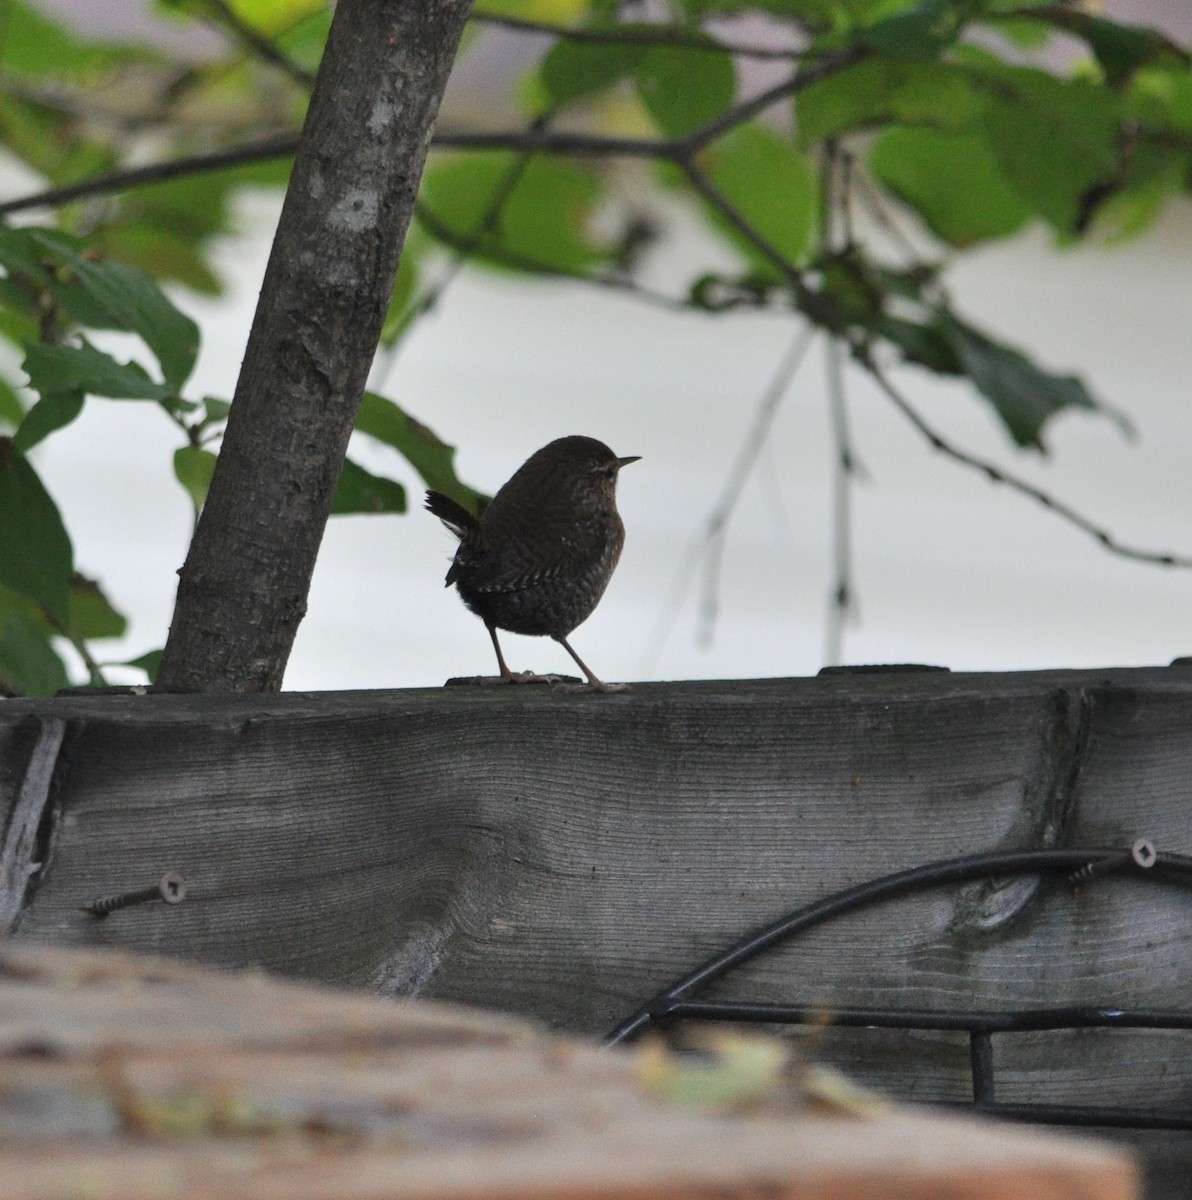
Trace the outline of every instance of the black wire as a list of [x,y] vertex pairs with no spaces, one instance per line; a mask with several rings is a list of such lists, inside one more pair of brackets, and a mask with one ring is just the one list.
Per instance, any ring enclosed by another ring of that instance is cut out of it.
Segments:
[[[617,1025],[605,1038],[606,1044],[615,1045],[640,1033],[676,1002],[688,1000],[738,966],[811,927],[869,904],[948,884],[963,883],[983,878],[1028,874],[1069,874],[1091,863],[1128,856],[1129,851],[1118,848],[1037,850],[983,854],[944,860],[897,872],[834,894],[806,905],[755,931],[704,962],[646,1002],[637,1011]],[[1148,878],[1155,882],[1192,881],[1192,857],[1160,851],[1153,867],[1145,870],[1126,860],[1119,869],[1135,878]]]

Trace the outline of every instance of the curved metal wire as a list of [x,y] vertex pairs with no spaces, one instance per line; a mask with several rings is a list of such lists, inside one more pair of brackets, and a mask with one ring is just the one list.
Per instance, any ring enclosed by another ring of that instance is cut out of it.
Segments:
[[969,1033],[974,1105],[1014,1119],[1048,1123],[1143,1128],[1192,1129],[1192,1112],[1162,1112],[1122,1108],[994,1103],[992,1033],[1103,1027],[1192,1030],[1192,1012],[1084,1006],[1002,1011],[940,1011],[917,1009],[845,1008],[738,1001],[702,1001],[697,998],[703,990],[739,966],[812,927],[862,907],[940,886],[1019,874],[1065,875],[1077,886],[1112,872],[1158,883],[1192,884],[1192,856],[1158,851],[1144,838],[1127,848],[1039,850],[974,855],[934,862],[885,876],[810,903],[758,929],[707,960],[650,999],[608,1033],[605,1044],[614,1045],[635,1037],[651,1026],[687,1019],[961,1031]]

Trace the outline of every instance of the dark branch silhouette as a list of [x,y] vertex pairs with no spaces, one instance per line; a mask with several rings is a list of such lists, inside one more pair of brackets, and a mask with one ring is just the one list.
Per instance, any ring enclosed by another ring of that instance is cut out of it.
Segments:
[[[478,150],[502,150],[593,157],[631,157],[682,160],[774,104],[857,62],[866,52],[853,48],[831,55],[755,97],[734,106],[702,128],[684,137],[652,139],[611,137],[577,132],[553,131],[540,127],[498,132],[436,131],[431,145],[437,149]],[[186,176],[294,155],[301,136],[295,131],[223,151],[194,155],[139,167],[114,171],[72,184],[0,202],[0,216],[29,209],[54,207],[68,202]]]
[[213,15],[212,24],[229,33],[261,61],[276,68],[307,90],[313,87],[316,75],[296,63],[283,53],[272,40],[239,16],[225,0],[204,0]]
[[177,178],[293,156],[300,140],[300,133],[289,133],[227,150],[191,156],[111,172],[72,184],[49,189],[0,203],[0,215],[40,208],[51,208],[80,199],[113,193]]
[[766,60],[796,60],[809,52],[790,48],[740,44],[685,33],[668,26],[660,25],[654,28],[571,28],[493,13],[472,13],[471,23],[492,26],[530,35],[544,35],[579,44],[663,46],[700,51],[725,52],[735,56]]
[[[832,306],[810,289],[799,269],[771,244],[707,178],[690,159],[680,164],[696,189],[723,217],[788,279],[804,311],[846,345],[853,360],[870,375],[895,406],[932,447],[960,464],[982,473],[990,480],[1028,497],[1098,541],[1107,551],[1125,558],[1158,565],[1192,569],[1192,557],[1134,547],[1119,540],[1108,530],[1049,493],[991,461],[955,446],[932,428],[890,380],[887,373],[874,360],[868,344],[844,325]],[[816,314],[823,310],[827,319],[820,323]],[[814,308],[807,308],[806,300],[816,301]]]

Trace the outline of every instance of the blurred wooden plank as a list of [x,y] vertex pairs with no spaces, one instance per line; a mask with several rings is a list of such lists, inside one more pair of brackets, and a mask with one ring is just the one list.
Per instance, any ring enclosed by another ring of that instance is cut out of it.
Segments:
[[224,974],[110,952],[84,952],[0,943],[0,1189],[6,1200],[108,1200],[587,1200],[968,1200],[1132,1200],[1138,1180],[1127,1156],[1089,1140],[890,1108],[874,1116],[816,1114],[780,1089],[739,1111],[709,1112],[662,1102],[643,1087],[636,1057],[548,1036],[517,1020],[421,1002],[398,1003],[252,976]]

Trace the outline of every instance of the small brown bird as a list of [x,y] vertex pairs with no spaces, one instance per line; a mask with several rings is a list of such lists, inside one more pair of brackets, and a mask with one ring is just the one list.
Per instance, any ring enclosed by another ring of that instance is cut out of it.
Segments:
[[624,685],[603,684],[570,646],[566,637],[592,613],[606,588],[624,545],[624,528],[616,508],[615,491],[619,470],[640,456],[618,457],[598,439],[571,435],[554,441],[532,455],[499,491],[478,519],[442,492],[428,491],[424,507],[444,522],[461,541],[445,580],[447,585],[455,584],[466,606],[486,623],[496,654],[501,675],[479,679],[483,683],[516,683],[553,682],[552,677],[510,671],[503,657],[496,632],[498,628],[525,635],[551,637],[565,648],[588,679],[583,691],[621,691]]

